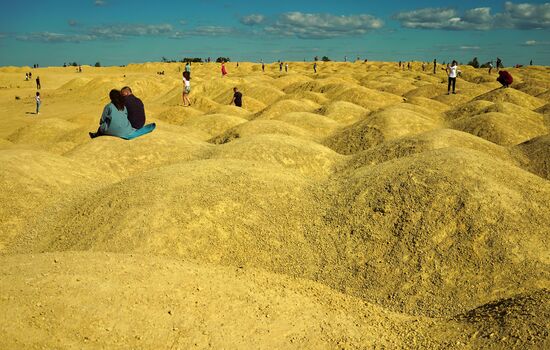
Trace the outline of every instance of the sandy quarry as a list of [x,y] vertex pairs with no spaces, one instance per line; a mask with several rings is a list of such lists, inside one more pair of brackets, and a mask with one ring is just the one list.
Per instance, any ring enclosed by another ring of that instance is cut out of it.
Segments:
[[[238,349],[541,349],[550,347],[550,102],[550,66],[509,69],[515,79],[512,89],[499,89],[495,74],[465,66],[457,84],[458,95],[446,95],[446,73],[422,72],[418,63],[412,71],[400,71],[395,63],[321,63],[315,75],[311,63],[290,63],[288,73],[280,72],[277,64],[268,65],[265,74],[257,63],[228,64],[229,76],[222,78],[217,64],[192,65],[192,107],[182,107],[181,64],[144,64],[104,68],[84,67],[80,74],[73,68],[0,67],[0,349],[187,349],[191,348]],[[156,131],[130,142],[106,136],[91,140],[87,132],[95,130],[110,89],[129,85],[145,104],[149,122],[157,122]],[[34,115],[35,76],[41,76],[42,114]],[[244,93],[244,109],[228,105],[235,85]],[[33,71],[33,81],[25,81],[24,74]]]

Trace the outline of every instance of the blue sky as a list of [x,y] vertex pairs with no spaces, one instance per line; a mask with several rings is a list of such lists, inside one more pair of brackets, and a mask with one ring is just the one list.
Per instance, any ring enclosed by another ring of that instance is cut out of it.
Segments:
[[75,61],[82,64],[120,65],[135,62],[158,61],[163,57],[179,60],[184,57],[229,57],[234,61],[274,61],[278,60],[299,61],[325,55],[334,60],[359,57],[374,60],[396,61],[401,60],[448,61],[454,58],[465,63],[476,55],[481,63],[501,57],[505,65],[526,64],[532,59],[535,64],[550,65],[550,2],[474,1],[352,1],[348,0],[326,1],[274,1],[208,0],[188,2],[183,1],[99,0],[67,1],[63,0],[25,1],[20,2],[0,0],[0,65],[31,65],[38,62],[41,66],[58,65]]

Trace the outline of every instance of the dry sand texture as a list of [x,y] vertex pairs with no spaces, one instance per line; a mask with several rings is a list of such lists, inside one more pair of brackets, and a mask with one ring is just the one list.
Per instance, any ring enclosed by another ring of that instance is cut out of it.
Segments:
[[[22,78],[30,68],[0,68],[0,349],[86,349],[109,348],[148,349],[230,348],[235,349],[402,349],[540,349],[549,347],[550,119],[550,70],[547,66],[510,69],[515,81],[513,88],[502,89],[486,71],[463,66],[457,95],[446,95],[446,75],[422,73],[416,63],[413,71],[399,71],[395,63],[320,63],[318,74],[313,74],[311,63],[290,63],[289,73],[279,73],[277,64],[268,65],[265,74],[257,63],[228,64],[229,76],[221,78],[218,64],[192,65],[192,107],[181,107],[181,64],[143,64],[109,68],[44,68],[32,70],[42,80],[42,114],[33,115],[35,83]],[[86,133],[94,130],[110,89],[129,85],[145,103],[149,120],[159,125],[153,133],[129,142],[107,136],[91,140]],[[228,105],[235,85],[244,93],[244,109]]]

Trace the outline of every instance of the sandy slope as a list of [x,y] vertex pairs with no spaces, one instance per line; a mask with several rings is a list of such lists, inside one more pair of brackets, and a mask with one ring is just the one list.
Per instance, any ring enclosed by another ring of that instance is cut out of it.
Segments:
[[[183,349],[192,348],[459,348],[546,348],[549,344],[550,219],[549,68],[533,67],[510,70],[518,84],[503,90],[486,71],[463,67],[457,95],[446,95],[445,75],[400,70],[393,63],[367,63],[322,63],[314,75],[310,63],[291,63],[289,73],[279,73],[277,65],[268,65],[264,74],[257,63],[228,64],[229,76],[221,78],[216,64],[193,65],[191,107],[181,107],[181,65],[152,63],[106,68],[84,67],[84,74],[69,68],[41,68],[32,71],[42,79],[42,114],[34,115],[34,83],[22,80],[29,67],[0,68],[0,251],[0,348],[88,348]],[[86,132],[94,130],[110,89],[129,85],[145,103],[149,120],[159,125],[153,133],[132,141],[106,137],[89,140]],[[228,105],[234,85],[244,93],[244,109]]]

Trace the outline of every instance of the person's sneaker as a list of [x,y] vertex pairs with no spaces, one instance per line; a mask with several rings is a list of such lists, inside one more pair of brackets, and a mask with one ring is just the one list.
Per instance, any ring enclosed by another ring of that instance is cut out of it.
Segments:
[[452,94],[456,94],[456,92],[452,92]]
[[97,133],[89,132],[90,139],[91,137],[92,139],[96,137],[97,137]]

